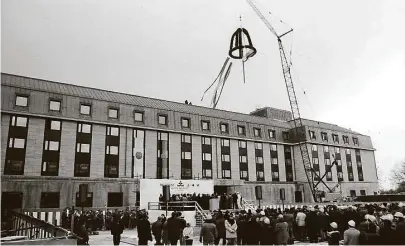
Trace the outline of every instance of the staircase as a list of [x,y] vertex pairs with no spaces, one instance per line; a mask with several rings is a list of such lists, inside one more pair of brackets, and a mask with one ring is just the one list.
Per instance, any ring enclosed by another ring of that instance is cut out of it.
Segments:
[[196,202],[195,205],[195,210],[196,214],[195,217],[196,225],[194,226],[198,227],[202,227],[201,226],[203,222],[207,217],[207,215],[203,210],[200,205]]

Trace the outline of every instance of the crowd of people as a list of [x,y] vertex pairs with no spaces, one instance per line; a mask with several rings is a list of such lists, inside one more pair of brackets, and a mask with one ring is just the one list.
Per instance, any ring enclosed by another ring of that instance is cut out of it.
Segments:
[[[226,209],[242,209],[241,201],[242,203],[242,198],[239,192],[235,192],[237,193],[229,194],[224,193],[221,195],[216,194],[218,193],[212,194],[195,194],[197,193],[189,194],[175,194],[171,195],[168,202],[179,202],[194,201],[198,203],[203,210],[210,210],[210,199],[219,199],[219,209],[225,210]],[[163,195],[162,193],[159,197],[159,202],[165,202]]]
[[[301,208],[277,209],[237,210],[233,212],[221,210],[214,211],[206,215],[199,234],[199,241],[205,245],[221,244],[236,245],[269,245],[292,244],[296,241],[315,243],[324,241],[331,245],[405,245],[405,206],[401,203],[390,203],[349,206],[339,206],[335,205],[321,206],[305,206]],[[179,241],[182,245],[192,244],[194,229],[184,218],[181,212],[173,212],[168,219],[163,213],[153,222],[153,218],[149,218],[146,210],[127,210],[123,211],[107,212],[103,219],[102,213],[98,211],[91,211],[80,214],[75,221],[75,233],[86,240],[85,230],[97,230],[101,227],[111,231],[115,245],[119,244],[120,236],[125,228],[136,228],[138,232],[139,245],[147,245],[148,241],[154,240],[156,245],[176,245]],[[70,225],[67,217],[63,222],[65,226]],[[78,243],[84,245],[86,241]]]

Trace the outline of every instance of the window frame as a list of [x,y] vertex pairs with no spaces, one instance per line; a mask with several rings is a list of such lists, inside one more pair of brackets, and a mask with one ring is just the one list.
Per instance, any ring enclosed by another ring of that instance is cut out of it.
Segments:
[[[108,118],[111,119],[119,119],[119,109],[115,107],[108,107]],[[116,115],[115,117],[111,116],[111,112],[114,112],[112,111],[116,111]]]
[[[190,129],[191,127],[191,119],[187,117],[181,117],[181,127],[183,128]],[[185,126],[184,127],[183,122],[187,122],[187,126]]]
[[[158,114],[158,123],[159,125],[163,125],[168,126],[168,115],[166,114]],[[160,122],[161,117],[163,118],[165,122],[163,123]]]
[[254,137],[262,138],[261,137],[261,128],[255,127],[253,129]]
[[[220,125],[220,132],[223,133],[229,134],[229,125],[230,124],[221,122]],[[223,131],[222,126],[224,126],[225,127],[225,131]]]
[[[23,107],[25,108],[29,106],[29,95],[20,94],[16,94],[15,100],[15,104],[14,105],[18,107]],[[19,105],[17,104],[18,98],[25,98],[26,100],[26,105]]]
[[268,130],[269,138],[270,139],[275,139],[276,137],[276,130],[272,129],[270,129]]
[[[143,124],[144,120],[144,111],[134,110],[134,122],[142,122]],[[138,115],[136,114],[141,115],[141,119],[140,121],[136,119],[136,115]]]
[[[15,127],[20,127],[27,128],[28,126],[28,117],[22,116],[20,116],[14,115],[9,118],[11,119],[10,126]],[[19,119],[25,119],[25,123],[24,126],[18,124]]]
[[[210,121],[208,120],[201,120],[201,129],[204,131],[210,131]],[[207,128],[204,128],[204,122],[207,126]]]
[[[40,207],[41,208],[60,208],[60,201],[61,199],[60,192],[41,192]],[[50,206],[54,204],[49,205],[47,204],[43,204],[45,194],[46,195],[50,195],[48,194],[57,195],[58,197],[58,206]]]
[[291,132],[285,131],[282,132],[283,138],[283,140],[290,140],[290,133]]
[[[237,129],[239,137],[240,136],[246,136],[246,127],[241,125],[237,125]],[[242,132],[240,131],[241,129],[242,131]]]
[[339,143],[339,135],[337,134],[332,134],[332,139],[334,143]]
[[[52,99],[49,99],[49,111],[56,112],[61,112],[61,100],[54,99],[50,98]],[[58,110],[53,109],[51,108],[52,102],[59,103],[59,105]]]
[[311,130],[309,130],[309,136],[311,140],[316,140],[316,138],[315,131]]
[[352,137],[353,143],[354,145],[359,146],[359,141],[357,137]]
[[[92,114],[92,105],[90,104],[84,103],[80,103],[80,106],[79,111],[80,115],[89,116],[93,115]],[[89,107],[89,113],[87,114],[82,112],[82,107]]]
[[321,137],[322,141],[327,142],[328,142],[328,136],[327,132],[321,132]]

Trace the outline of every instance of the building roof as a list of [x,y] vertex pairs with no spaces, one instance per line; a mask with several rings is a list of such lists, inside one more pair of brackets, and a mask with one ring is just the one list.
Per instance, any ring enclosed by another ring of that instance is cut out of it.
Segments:
[[[11,74],[1,73],[1,84],[4,85],[58,94],[75,96],[79,97],[99,100],[118,103],[170,111],[175,111],[185,113],[230,120],[285,128],[290,128],[294,127],[293,120],[287,121],[276,119],[229,111],[182,103],[175,102],[129,94],[81,86],[34,78]],[[345,128],[332,124],[305,119],[303,119],[303,124],[309,126],[327,129],[335,131],[352,133],[361,135],[361,134]],[[273,109],[277,111],[288,111],[277,109]],[[270,110],[271,108],[265,107]]]

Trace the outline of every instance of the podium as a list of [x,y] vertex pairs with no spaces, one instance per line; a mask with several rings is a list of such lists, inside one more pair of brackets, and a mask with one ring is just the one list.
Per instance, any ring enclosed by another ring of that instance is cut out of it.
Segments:
[[209,207],[211,211],[218,210],[219,208],[219,198],[210,198],[209,205]]

